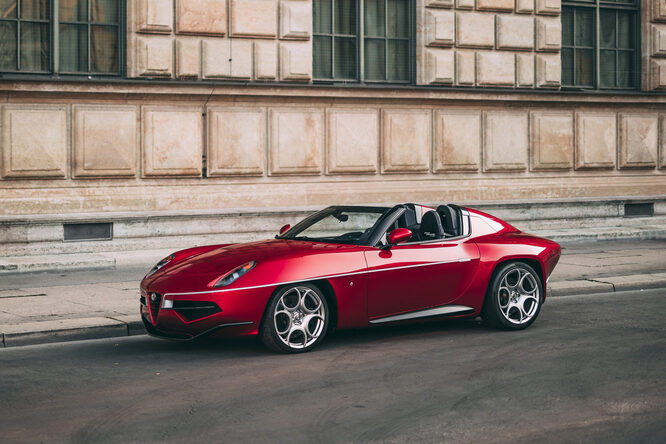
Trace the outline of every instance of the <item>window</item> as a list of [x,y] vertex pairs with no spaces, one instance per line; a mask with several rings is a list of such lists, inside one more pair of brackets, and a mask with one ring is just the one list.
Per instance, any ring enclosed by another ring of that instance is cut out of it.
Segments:
[[412,28],[413,14],[412,0],[313,0],[313,67],[315,80],[407,83],[411,81],[412,73],[413,32]]
[[603,89],[633,89],[638,87],[640,56],[638,49],[638,0],[579,0],[562,2],[562,81],[564,86]]
[[122,1],[118,0],[0,0],[0,72],[10,73],[112,75],[120,74],[121,61],[122,15]]

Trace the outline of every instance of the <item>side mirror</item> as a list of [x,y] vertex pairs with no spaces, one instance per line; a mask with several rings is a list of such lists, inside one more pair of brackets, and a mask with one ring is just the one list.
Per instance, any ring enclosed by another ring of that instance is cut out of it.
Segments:
[[409,229],[403,228],[398,228],[391,231],[388,236],[388,244],[393,245],[402,243],[406,242],[411,239],[412,233]]
[[279,235],[281,235],[283,234],[291,228],[291,225],[289,224],[285,224],[287,225],[282,226],[279,231]]

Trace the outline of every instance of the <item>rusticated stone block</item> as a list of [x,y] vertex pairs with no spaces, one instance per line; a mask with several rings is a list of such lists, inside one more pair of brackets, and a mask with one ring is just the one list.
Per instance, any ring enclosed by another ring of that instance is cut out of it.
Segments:
[[527,13],[531,14],[534,10],[534,0],[516,0],[516,2],[515,9],[517,13]]
[[85,177],[124,176],[132,177],[136,175],[137,153],[139,142],[139,135],[137,129],[137,108],[133,106],[89,105],[73,105],[73,174],[74,178]]
[[201,176],[203,144],[202,135],[202,109],[198,107],[163,107],[143,106],[142,111],[142,143],[143,173],[144,177],[165,176]]
[[497,15],[497,45],[498,49],[534,49],[534,19],[530,16]]
[[651,25],[652,56],[659,57],[666,57],[666,24]]
[[354,109],[332,108],[327,111],[327,130],[327,173],[332,174],[363,173],[376,173],[379,148],[379,115],[377,109]]
[[306,175],[319,174],[321,170],[321,163],[324,144],[324,115],[323,110],[314,108],[281,108],[270,110],[269,170],[271,175],[284,175],[291,174]]
[[203,41],[203,73],[205,78],[227,78],[252,79],[253,59],[253,40],[227,39],[223,40],[219,39]]
[[382,145],[382,172],[389,173],[403,173],[428,171],[430,167],[430,159],[432,143],[431,110],[415,109],[384,109],[382,113],[383,124]]
[[136,25],[137,31],[155,33],[169,33],[172,31],[173,15],[173,0],[137,0],[136,5],[137,20]]
[[69,149],[70,135],[68,109],[67,105],[37,105],[27,104],[15,105],[2,106],[2,121],[0,127],[2,134],[2,176],[6,178],[64,178],[67,173],[67,153]]
[[277,35],[277,0],[230,0],[231,32],[231,36],[239,36],[265,38],[275,38]]
[[470,52],[456,51],[456,84],[461,85],[475,85],[476,73],[475,62],[476,58],[474,52]]
[[534,56],[532,53],[522,54],[516,54],[516,87],[533,87],[534,85],[535,72],[534,67]]
[[435,50],[427,50],[427,64],[426,68],[427,76],[426,82],[430,84],[452,84],[454,80],[455,67],[454,56],[454,50],[433,49]]
[[208,176],[240,175],[262,175],[264,171],[264,166],[266,147],[266,111],[262,108],[235,108],[211,106],[207,111],[207,132],[208,136],[207,157]]
[[531,112],[531,170],[548,170],[571,169],[573,165],[573,115],[568,112],[546,111]]
[[455,26],[455,17],[453,11],[438,9],[434,9],[430,10],[426,10],[426,21],[427,25],[426,40],[426,44],[429,46],[439,46],[448,47],[454,45],[455,34],[454,30]]
[[471,13],[462,12],[464,13],[456,13],[456,46],[463,47],[486,48],[493,48],[495,43],[495,19],[493,14]]
[[458,110],[436,110],[435,115],[435,139],[433,172],[460,171],[477,171],[480,163],[481,141],[481,115],[480,111]]
[[227,0],[176,0],[176,33],[181,34],[214,35],[224,35],[226,32],[227,20]]
[[483,147],[484,171],[518,171],[525,170],[527,166],[528,148],[528,118],[526,113],[493,111],[484,112],[484,142]]
[[651,80],[652,89],[657,89],[661,90],[666,89],[666,60],[651,60],[650,70]]
[[561,27],[561,23],[559,18],[553,18],[537,17],[537,51],[543,51],[556,52],[561,49],[561,36],[562,32]]
[[576,138],[575,165],[576,169],[592,169],[596,168],[609,169],[614,168],[616,164],[617,134],[617,117],[615,113],[593,112],[577,112],[575,116],[576,122]]
[[145,37],[136,37],[135,44],[136,75],[144,77],[171,77],[173,72],[173,41],[170,37],[164,36],[147,36]]
[[476,0],[455,0],[455,5],[456,9],[473,9],[474,7],[474,1]]
[[513,11],[514,7],[514,0],[476,0],[476,9],[484,11]]
[[477,81],[479,85],[509,86],[513,86],[515,81],[515,58],[513,53],[503,52],[479,51],[477,54]]
[[453,0],[426,0],[426,4],[424,4],[428,7],[437,8],[450,8],[453,6],[454,2]]
[[312,77],[312,46],[311,42],[285,42],[280,44],[280,80],[301,81],[309,81]]
[[188,38],[179,38],[176,42],[176,76],[179,78],[199,78],[200,62],[200,56],[201,52],[200,47],[200,42],[198,39]]
[[280,39],[309,40],[312,30],[312,2],[308,1],[283,1],[280,2]]
[[536,57],[537,87],[559,87],[561,83],[561,58],[558,54],[550,55],[546,55],[538,54]]
[[652,0],[652,21],[657,22],[666,22],[666,0]]
[[255,71],[255,79],[260,80],[272,80],[277,78],[278,62],[277,43],[274,41],[262,40],[258,40],[254,42],[255,55],[254,53]]
[[653,168],[657,165],[658,155],[658,118],[657,114],[620,113],[619,118],[620,131],[619,132],[619,168]]
[[536,10],[537,14],[550,15],[559,15],[561,11],[561,0],[536,0]]

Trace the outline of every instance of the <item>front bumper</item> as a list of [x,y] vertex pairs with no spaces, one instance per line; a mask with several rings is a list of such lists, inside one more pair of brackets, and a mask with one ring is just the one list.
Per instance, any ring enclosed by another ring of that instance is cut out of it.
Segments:
[[231,336],[239,336],[256,334],[272,289],[268,288],[235,290],[223,292],[195,292],[182,294],[165,292],[164,296],[153,289],[141,286],[140,309],[142,320],[148,333],[153,336],[177,340],[189,340],[208,335]]
[[213,334],[227,327],[235,327],[252,325],[251,321],[243,322],[227,323],[221,324],[197,334],[189,334],[185,333],[181,334],[164,332],[158,329],[142,315],[142,320],[147,332],[151,336],[163,339],[166,339],[178,341],[189,341]]

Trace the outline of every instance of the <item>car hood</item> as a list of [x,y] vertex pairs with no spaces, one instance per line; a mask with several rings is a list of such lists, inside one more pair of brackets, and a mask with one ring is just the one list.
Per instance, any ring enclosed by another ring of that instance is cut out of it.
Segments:
[[[288,270],[289,278],[302,279],[332,272],[326,261],[315,259],[323,254],[340,253],[344,256],[365,249],[366,247],[318,242],[282,239],[275,239],[248,243],[205,247],[203,251],[190,256],[179,257],[180,252],[176,252],[174,261],[142,281],[142,287],[160,288],[194,291],[208,289],[210,283],[226,273],[250,261],[257,261],[257,267],[237,281],[245,285],[263,285],[280,278],[285,279]],[[297,264],[297,267],[288,267],[288,264]],[[297,275],[293,275],[295,269],[299,270]],[[238,285],[232,284],[228,288],[233,288]]]

